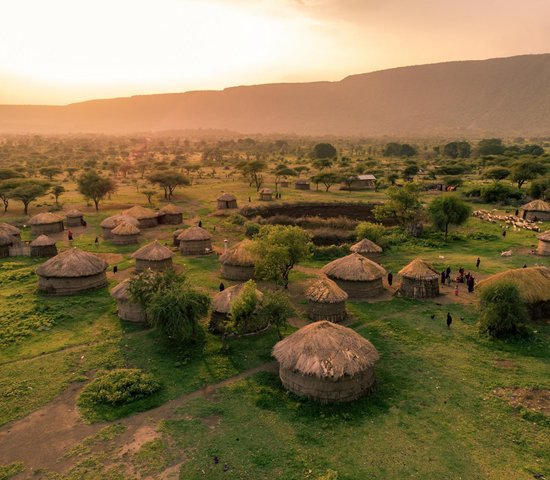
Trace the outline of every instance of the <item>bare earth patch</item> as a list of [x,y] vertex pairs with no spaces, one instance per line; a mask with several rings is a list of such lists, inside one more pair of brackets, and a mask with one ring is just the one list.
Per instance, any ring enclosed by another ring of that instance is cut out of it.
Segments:
[[144,425],[139,427],[134,433],[130,441],[122,446],[119,455],[121,457],[127,454],[131,454],[135,453],[146,443],[159,438],[159,434],[155,429],[148,425]]
[[496,359],[495,361],[495,365],[497,368],[506,369],[512,369],[516,368],[516,364],[513,362],[509,360],[500,359]]
[[96,255],[104,260],[111,265],[114,264],[122,262],[124,258],[123,255],[114,253],[96,253]]
[[201,421],[205,424],[211,429],[215,429],[220,423],[222,418],[220,415],[212,415],[205,417],[201,418]]
[[550,416],[550,390],[546,389],[530,388],[499,388],[492,391],[496,396],[504,400],[514,407],[521,406],[539,413]]

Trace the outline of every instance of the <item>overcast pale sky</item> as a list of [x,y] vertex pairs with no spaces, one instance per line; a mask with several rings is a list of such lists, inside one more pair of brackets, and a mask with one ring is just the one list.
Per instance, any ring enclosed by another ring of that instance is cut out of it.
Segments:
[[550,51],[550,0],[156,0],[2,0],[0,4],[0,103],[23,103],[62,104],[86,99],[202,89],[218,89],[235,85],[293,81],[338,80],[348,75],[393,67],[453,60],[480,59]]

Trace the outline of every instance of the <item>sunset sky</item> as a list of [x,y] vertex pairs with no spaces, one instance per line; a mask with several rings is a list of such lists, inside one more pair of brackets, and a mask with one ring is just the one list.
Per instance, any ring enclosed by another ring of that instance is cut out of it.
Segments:
[[550,0],[153,0],[5,0],[0,3],[0,103],[19,103],[62,104],[89,99],[202,89],[219,89],[233,85],[320,80],[338,80],[348,75],[392,67],[452,60],[479,59],[550,51]]

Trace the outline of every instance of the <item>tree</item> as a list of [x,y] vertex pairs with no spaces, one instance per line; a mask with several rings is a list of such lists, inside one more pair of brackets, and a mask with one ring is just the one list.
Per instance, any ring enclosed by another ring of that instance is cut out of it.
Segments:
[[306,166],[300,165],[293,168],[295,172],[297,172],[299,177],[302,173],[306,173],[310,171],[310,168]]
[[529,194],[532,198],[537,199],[541,199],[546,200],[550,199],[550,175],[541,179],[532,182],[529,189]]
[[52,181],[53,177],[62,173],[61,169],[57,167],[43,167],[39,169],[40,174],[48,178],[49,181]]
[[257,286],[253,280],[249,280],[243,286],[237,297],[233,302],[227,320],[223,324],[224,339],[227,333],[233,333],[240,334],[248,332],[252,332],[260,330],[269,324],[269,321],[258,315],[261,307],[262,302],[258,298],[256,294]]
[[80,176],[77,182],[78,186],[78,190],[85,198],[93,201],[95,206],[95,210],[98,211],[100,201],[104,199],[107,195],[115,190],[115,183],[110,178],[101,176],[94,170],[89,170]]
[[290,176],[297,176],[297,175],[296,171],[290,168],[285,165],[278,165],[274,170],[273,172],[275,176],[275,180],[276,192],[277,190],[278,184],[279,184],[282,178],[287,178]]
[[174,190],[179,186],[185,186],[190,184],[189,179],[185,176],[179,172],[167,170],[165,171],[158,172],[149,176],[148,179],[151,183],[158,185],[164,189],[164,199],[171,200]]
[[401,187],[390,187],[386,192],[388,199],[384,204],[374,208],[374,215],[377,220],[381,222],[387,221],[396,223],[402,227],[411,228],[417,221],[422,211],[422,205],[420,201],[420,190],[417,184],[409,183]]
[[333,160],[329,158],[318,158],[313,161],[313,166],[320,171],[324,170],[326,168],[330,168],[333,164]]
[[[0,190],[6,192],[8,198],[18,200],[22,202],[24,206],[24,214],[28,215],[28,207],[31,202],[46,194],[50,186],[49,182],[33,179],[12,179],[3,181]],[[5,203],[3,204],[7,207]]]
[[141,193],[146,196],[148,203],[148,204],[152,204],[152,197],[157,193],[155,192],[157,191],[148,189],[146,190],[142,190],[142,192]]
[[510,178],[512,181],[517,183],[518,189],[521,189],[524,183],[529,180],[533,180],[540,175],[544,174],[546,170],[545,166],[542,162],[528,158],[520,160],[513,165]]
[[449,225],[453,225],[457,226],[465,223],[471,214],[471,210],[470,206],[455,195],[447,194],[435,198],[428,207],[428,213],[433,224],[440,230],[445,232],[445,242],[448,238],[448,231]]
[[497,182],[504,179],[508,177],[511,173],[510,169],[503,167],[493,167],[486,170],[483,174],[483,178],[487,179],[491,179]]
[[416,149],[412,146],[408,144],[401,144],[393,142],[389,142],[385,147],[383,152],[383,156],[390,157],[411,157],[417,154]]
[[404,179],[408,179],[413,177],[418,174],[420,168],[416,165],[409,165],[405,167],[403,171],[403,175]]
[[524,334],[526,330],[525,324],[528,318],[528,314],[518,289],[514,284],[504,282],[500,282],[487,286],[481,290],[479,301],[480,319],[479,327],[480,333],[485,334],[497,338],[520,334]]
[[1,168],[0,169],[0,181],[8,179],[17,178],[24,178],[23,174],[13,169]]
[[262,302],[258,315],[262,323],[274,325],[277,330],[279,338],[282,339],[281,328],[285,327],[288,323],[288,321],[295,313],[293,308],[287,295],[280,291],[274,291],[265,293]]
[[248,181],[250,186],[254,185],[256,187],[256,191],[259,191],[264,181],[262,173],[266,168],[267,166],[265,162],[261,160],[251,160],[253,161],[240,162],[237,166],[243,177]]
[[61,195],[65,192],[65,188],[61,185],[54,185],[51,190],[51,194],[54,195],[56,205],[60,205],[59,204],[58,200]]
[[290,272],[298,262],[307,258],[311,255],[312,246],[310,234],[298,226],[266,225],[261,227],[258,233],[254,238],[254,243],[252,247],[258,258],[255,267],[255,272],[258,279],[273,280],[277,283],[284,286],[285,289],[288,288],[289,276]]
[[68,167],[64,169],[66,171],[69,178],[71,179],[75,176],[74,175],[78,170],[78,168],[74,167]]
[[448,157],[453,158],[469,158],[471,153],[471,147],[469,143],[465,141],[457,141],[451,142],[446,144],[443,149],[443,154]]
[[499,155],[503,154],[505,150],[505,146],[503,144],[502,139],[496,138],[492,138],[488,139],[482,139],[478,144],[478,151],[481,156],[487,155]]
[[337,157],[337,150],[332,144],[328,143],[320,143],[315,145],[312,154],[312,158],[317,159],[332,159]]
[[322,183],[325,187],[326,191],[328,192],[331,186],[341,181],[341,176],[334,172],[324,172],[319,174],[312,177],[312,181],[317,184]]

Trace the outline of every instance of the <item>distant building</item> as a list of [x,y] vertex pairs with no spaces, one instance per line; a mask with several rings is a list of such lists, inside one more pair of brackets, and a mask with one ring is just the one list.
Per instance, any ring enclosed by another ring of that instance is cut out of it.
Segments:
[[375,188],[376,177],[371,174],[364,174],[360,175],[357,175],[350,184],[343,187],[342,189],[349,190],[367,190]]

